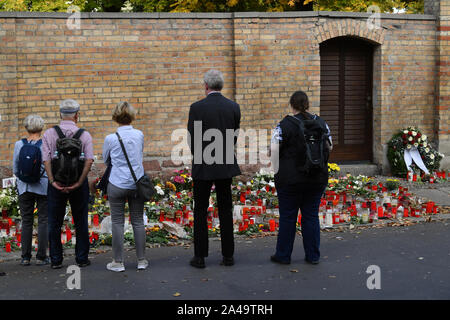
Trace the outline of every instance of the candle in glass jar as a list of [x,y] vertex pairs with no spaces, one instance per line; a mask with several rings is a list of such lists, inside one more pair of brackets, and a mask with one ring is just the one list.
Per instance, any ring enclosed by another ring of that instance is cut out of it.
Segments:
[[269,222],[269,228],[270,232],[274,232],[275,230],[275,221],[274,219],[270,219]]
[[403,217],[409,217],[409,213],[407,208],[404,208]]
[[378,218],[382,218],[384,214],[384,211],[382,206],[381,206],[379,207],[378,208]]
[[11,246],[10,242],[7,242],[5,245],[5,251],[7,252],[11,252]]
[[432,213],[433,207],[433,202],[429,201],[426,206],[426,213]]

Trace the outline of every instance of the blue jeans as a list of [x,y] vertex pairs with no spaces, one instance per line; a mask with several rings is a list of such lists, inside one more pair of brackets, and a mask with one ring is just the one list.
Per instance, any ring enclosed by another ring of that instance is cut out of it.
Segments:
[[84,263],[88,261],[89,245],[88,213],[89,191],[87,178],[82,186],[75,190],[69,193],[63,193],[49,184],[48,189],[48,217],[49,239],[49,254],[53,265],[62,263],[63,259],[63,252],[61,240],[61,228],[63,224],[66,211],[67,200],[69,201],[75,226],[76,237],[75,254],[77,263]]
[[279,201],[279,211],[280,215],[279,224],[279,231],[277,241],[275,256],[280,260],[286,262],[290,262],[296,233],[296,226],[299,208],[301,211],[301,220],[303,243],[305,254],[305,258],[310,261],[318,261],[320,257],[320,225],[318,215],[321,197],[325,189],[326,185],[296,184],[294,185],[276,185],[277,193]]

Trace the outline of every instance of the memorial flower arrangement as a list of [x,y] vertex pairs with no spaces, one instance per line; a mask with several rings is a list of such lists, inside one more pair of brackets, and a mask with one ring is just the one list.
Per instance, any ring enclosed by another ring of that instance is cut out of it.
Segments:
[[[420,130],[415,127],[408,127],[400,130],[394,134],[387,144],[388,146],[387,157],[390,164],[392,174],[396,176],[405,177],[407,173],[407,167],[404,159],[405,155],[405,151],[411,151],[416,149],[419,153],[420,157],[427,169],[431,172],[437,171],[440,166],[440,162],[444,156],[444,155],[435,150],[429,141],[427,136],[423,134]],[[420,168],[413,162],[411,167],[415,172],[419,172]]]
[[16,187],[10,187],[3,189],[0,194],[0,208],[8,213],[8,217],[13,218],[18,218],[19,216],[18,201],[18,195]]

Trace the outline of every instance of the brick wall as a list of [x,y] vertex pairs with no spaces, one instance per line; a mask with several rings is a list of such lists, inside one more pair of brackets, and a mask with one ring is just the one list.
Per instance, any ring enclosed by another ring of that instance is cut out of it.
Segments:
[[[434,108],[437,88],[443,93],[449,86],[437,78],[438,68],[442,67],[442,56],[438,63],[436,19],[430,15],[381,15],[381,30],[366,29],[367,14],[326,12],[292,12],[286,13],[182,14],[142,14],[82,13],[81,30],[67,29],[65,13],[0,13],[0,166],[9,167],[15,141],[24,135],[22,121],[28,113],[38,113],[45,118],[48,126],[58,123],[58,103],[65,98],[76,98],[82,106],[80,115],[81,125],[92,133],[99,163],[104,136],[116,130],[111,118],[112,109],[120,100],[128,100],[140,111],[134,126],[144,132],[146,141],[145,154],[147,171],[156,171],[172,165],[169,159],[172,148],[177,142],[170,142],[173,129],[185,128],[190,104],[203,97],[202,77],[204,72],[213,67],[222,70],[225,76],[224,95],[237,101],[242,108],[242,128],[271,129],[288,111],[288,98],[295,90],[304,89],[310,96],[312,112],[320,113],[320,64],[319,45],[322,41],[338,36],[353,36],[365,39],[376,45],[374,60],[374,162],[386,168],[384,146],[394,131],[403,126],[418,125],[431,139],[446,138],[441,133],[444,124],[443,117],[448,117],[448,109]],[[441,131],[435,133],[437,121]]]

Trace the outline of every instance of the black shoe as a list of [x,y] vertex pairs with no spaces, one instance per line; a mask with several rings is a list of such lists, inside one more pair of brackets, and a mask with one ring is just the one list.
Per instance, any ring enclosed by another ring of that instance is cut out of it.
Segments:
[[0,272],[0,276],[6,276],[6,273],[4,272]]
[[193,257],[190,262],[190,265],[197,268],[205,268],[205,263],[204,258],[200,257]]
[[20,264],[23,266],[28,266],[32,263],[30,263],[30,259],[24,258],[22,259]]
[[61,269],[62,267],[62,262],[60,263],[51,263],[51,268],[54,269]]
[[279,259],[279,258],[274,255],[272,256],[270,257],[272,258],[270,258],[272,262],[278,263],[281,264],[290,264],[290,261],[283,261]]
[[316,261],[309,260],[305,258],[305,262],[309,263],[310,264],[316,265],[319,264],[319,260],[314,260]]
[[79,263],[76,264],[80,267],[85,267],[90,265],[91,263],[89,259],[85,262]]
[[222,262],[219,264],[226,266],[233,266],[234,264],[234,258],[232,257],[223,257]]

